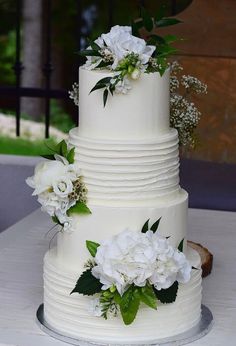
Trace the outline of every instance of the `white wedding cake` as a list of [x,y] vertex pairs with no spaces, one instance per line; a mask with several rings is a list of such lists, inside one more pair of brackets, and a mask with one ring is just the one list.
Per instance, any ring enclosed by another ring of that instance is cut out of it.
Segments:
[[[44,318],[50,328],[60,334],[94,344],[149,344],[184,333],[199,323],[201,316],[201,268],[200,257],[194,250],[187,247],[187,222],[188,194],[179,185],[179,172],[178,131],[170,126],[170,71],[166,59],[167,53],[173,51],[170,44],[174,36],[167,36],[163,39],[153,34],[147,42],[133,34],[137,32],[134,23],[132,28],[116,26],[93,42],[83,53],[88,61],[79,69],[79,101],[76,94],[76,102],[79,106],[79,127],[71,130],[68,143],[63,141],[51,149],[52,154],[44,156],[49,160],[36,165],[34,176],[27,179],[27,183],[34,189],[33,195],[37,195],[42,207],[57,225],[57,243],[45,254],[44,267]],[[140,23],[151,31],[154,27],[154,20],[146,14]],[[156,22],[155,26],[172,25],[176,19],[163,18]]]
[[[56,247],[50,250],[45,256],[44,277],[44,308],[46,321],[55,329],[63,334],[97,343],[150,343],[160,338],[169,337],[188,330],[199,322],[201,311],[201,270],[192,270],[190,282],[180,285],[176,301],[170,304],[159,304],[156,311],[142,306],[132,325],[126,326],[119,317],[111,317],[107,320],[92,315],[88,310],[90,297],[79,295],[70,295],[78,277],[84,270],[84,265],[89,255],[85,245],[86,240],[90,239],[100,243],[104,240],[128,228],[139,232],[145,220],[154,221],[161,217],[158,233],[169,238],[172,245],[176,248],[182,239],[186,239],[186,228],[188,195],[179,185],[178,131],[169,127],[169,69],[160,77],[159,73],[143,74],[138,81],[132,81],[132,92],[111,97],[105,108],[102,103],[100,90],[89,93],[98,80],[112,73],[107,71],[90,71],[81,67],[79,74],[80,96],[80,126],[70,132],[70,144],[76,148],[75,160],[79,163],[84,181],[88,191],[88,205],[92,214],[73,216],[73,230],[58,234]],[[184,253],[194,267],[200,267],[200,260],[197,253],[185,247]]]

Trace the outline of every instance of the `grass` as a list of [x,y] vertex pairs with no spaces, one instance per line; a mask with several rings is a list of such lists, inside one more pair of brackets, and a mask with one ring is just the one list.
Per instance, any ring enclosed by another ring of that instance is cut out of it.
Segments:
[[[43,154],[46,154],[50,153],[48,148],[45,146],[45,142],[44,140],[32,141],[20,138],[16,138],[0,137],[0,154],[18,155],[29,156],[39,156]],[[46,143],[54,143],[56,142],[51,139],[46,141],[48,142]]]

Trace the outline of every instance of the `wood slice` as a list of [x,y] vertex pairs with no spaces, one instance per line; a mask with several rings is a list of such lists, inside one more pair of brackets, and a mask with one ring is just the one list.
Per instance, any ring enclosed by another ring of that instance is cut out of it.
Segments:
[[198,252],[201,258],[201,260],[202,266],[201,264],[202,272],[202,277],[204,277],[208,276],[211,272],[213,264],[213,256],[209,251],[209,250],[201,245],[201,244],[193,242],[188,240],[187,242],[188,246],[189,246]]

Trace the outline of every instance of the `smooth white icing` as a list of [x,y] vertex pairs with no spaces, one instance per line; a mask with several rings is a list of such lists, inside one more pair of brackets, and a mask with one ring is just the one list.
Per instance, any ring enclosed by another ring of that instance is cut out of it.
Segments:
[[[90,297],[77,294],[69,295],[74,287],[80,273],[72,270],[58,263],[58,259],[55,252],[52,248],[45,256],[44,277],[44,307],[45,317],[47,321],[53,328],[66,335],[73,337],[87,340],[96,343],[107,343],[111,344],[120,343],[150,343],[155,341],[155,339],[163,338],[178,334],[187,330],[197,324],[200,318],[201,292],[201,270],[192,270],[191,280],[186,284],[180,284],[176,301],[174,303],[162,305],[160,302],[156,311],[143,305],[140,309],[134,322],[130,326],[125,326],[120,317],[112,317],[106,320],[100,317],[93,317],[88,311]],[[188,250],[188,257],[194,267],[200,267],[200,260],[198,254],[193,250]]]
[[91,240],[99,243],[104,240],[128,228],[134,231],[140,232],[144,223],[150,218],[150,226],[161,216],[161,221],[159,225],[158,232],[164,236],[170,236],[170,241],[173,246],[177,247],[181,240],[186,237],[186,227],[188,196],[184,190],[180,190],[179,195],[175,199],[171,198],[167,201],[159,201],[155,206],[149,207],[112,207],[92,205],[88,204],[93,214],[87,215],[75,215],[73,218],[73,224],[71,232],[62,232],[57,235],[57,251],[58,263],[74,270],[82,268],[89,256],[86,246],[86,240]]
[[179,194],[179,171],[178,138],[177,131],[173,129],[155,139],[149,140],[130,141],[112,140],[93,140],[78,136],[78,129],[73,129],[70,133],[70,144],[75,147],[76,151],[75,159],[79,163],[84,180],[88,190],[88,201],[92,204],[102,205],[133,206],[143,205],[148,206],[155,206],[158,198],[165,198],[166,200]]
[[103,90],[97,90],[91,93],[90,92],[99,79],[114,75],[109,71],[89,71],[80,66],[79,75],[79,130],[80,136],[96,139],[117,139],[121,140],[126,139],[148,139],[155,138],[169,130],[169,77],[170,73],[168,69],[162,77],[158,73],[143,73],[139,79],[131,82],[132,88],[126,95],[122,94],[114,94],[114,96],[109,96],[106,106],[103,106]]

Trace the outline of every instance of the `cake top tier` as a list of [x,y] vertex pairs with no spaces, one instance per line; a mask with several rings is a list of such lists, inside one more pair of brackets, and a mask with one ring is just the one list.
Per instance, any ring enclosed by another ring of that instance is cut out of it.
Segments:
[[81,66],[79,73],[79,109],[80,113],[79,124],[79,132],[80,136],[94,139],[109,139],[124,140],[133,139],[135,140],[157,138],[161,135],[169,131],[169,77],[170,73],[167,69],[162,77],[158,72],[152,73],[141,73],[139,80],[130,80],[130,84],[132,89],[125,94],[121,93],[110,97],[105,107],[102,100],[102,95],[103,91],[99,89],[90,93],[91,90],[98,81],[106,77],[112,77],[114,72],[106,70],[88,70]]

